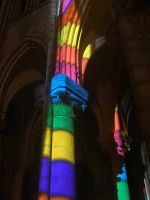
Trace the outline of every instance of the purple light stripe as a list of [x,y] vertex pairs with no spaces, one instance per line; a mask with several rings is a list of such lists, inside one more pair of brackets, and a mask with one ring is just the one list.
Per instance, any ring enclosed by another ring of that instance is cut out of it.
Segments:
[[63,3],[62,10],[62,14],[64,14],[66,10],[67,10],[70,5],[72,1],[73,0],[64,0]]
[[41,169],[40,174],[41,176],[45,176],[49,175],[50,163],[49,158],[43,157],[42,156],[41,165]]
[[75,199],[75,176],[74,165],[66,161],[62,161],[58,160],[60,161],[52,161],[51,166],[51,184],[50,193],[51,197],[61,196],[71,198],[72,200]]
[[49,182],[50,178],[48,177],[43,177],[41,176],[39,180],[39,193],[44,193],[48,195],[49,195],[50,192],[49,191],[50,180]]
[[40,193],[44,193],[49,195],[50,191],[49,193],[50,183],[50,162],[48,158],[44,157],[42,158],[41,159],[41,168],[40,172],[39,185],[39,191]]

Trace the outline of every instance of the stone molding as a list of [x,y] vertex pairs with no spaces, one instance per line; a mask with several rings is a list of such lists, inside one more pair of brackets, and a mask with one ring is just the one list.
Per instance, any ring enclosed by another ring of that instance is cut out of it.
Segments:
[[80,108],[84,111],[86,108],[86,104],[88,97],[88,92],[79,85],[74,81],[69,78],[64,74],[61,74],[57,75],[52,78],[51,87],[50,96],[52,103],[56,104],[62,102],[66,104],[68,104],[74,107],[79,108]]

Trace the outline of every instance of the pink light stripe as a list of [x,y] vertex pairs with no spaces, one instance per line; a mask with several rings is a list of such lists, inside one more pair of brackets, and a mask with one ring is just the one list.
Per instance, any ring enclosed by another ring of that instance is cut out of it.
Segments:
[[57,60],[56,62],[55,75],[60,73],[60,71],[59,62]]
[[61,73],[66,74],[65,66],[65,62],[62,62],[60,66],[61,70],[60,69]]
[[75,83],[77,79],[76,76],[76,71],[77,73],[76,68],[76,66],[75,65],[71,65],[71,79],[75,81]]
[[70,79],[71,77],[71,67],[70,63],[67,63],[66,66],[66,74]]
[[123,156],[124,158],[124,153],[125,153],[123,148],[123,144],[121,136],[120,131],[115,131],[114,134],[114,139],[117,146],[117,151],[118,155]]

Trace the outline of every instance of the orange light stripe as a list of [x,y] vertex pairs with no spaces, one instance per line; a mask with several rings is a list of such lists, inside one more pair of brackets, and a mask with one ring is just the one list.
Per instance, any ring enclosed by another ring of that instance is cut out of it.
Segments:
[[70,198],[64,197],[51,197],[50,200],[72,200]]
[[39,200],[49,200],[49,195],[45,194],[39,194],[38,199]]
[[83,59],[82,60],[82,74],[86,73],[85,72],[86,67],[89,60],[90,59],[85,58]]
[[119,116],[118,112],[115,111],[114,122],[114,127],[115,125],[114,129],[115,127],[115,131],[119,131],[120,129],[120,125]]

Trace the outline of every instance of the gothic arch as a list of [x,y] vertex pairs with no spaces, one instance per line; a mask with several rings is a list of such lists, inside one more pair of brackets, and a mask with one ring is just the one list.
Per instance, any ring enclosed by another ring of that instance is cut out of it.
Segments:
[[18,49],[6,64],[5,69],[3,66],[3,69],[1,73],[1,92],[0,90],[1,96],[1,107],[3,114],[1,118],[5,119],[4,118],[7,108],[11,100],[16,93],[27,85],[38,81],[44,81],[46,68],[46,54],[44,49],[38,44],[34,42],[27,42],[29,43],[25,43],[20,47]]
[[[38,105],[44,103],[39,99],[34,99],[34,95],[33,93],[35,89],[41,83],[36,81],[29,84],[19,90],[11,100],[9,104],[5,118],[5,126],[3,132],[3,134],[7,141],[8,145],[7,153],[10,153],[7,157],[8,172],[11,171],[11,174],[8,181],[15,185],[16,180],[20,169],[21,169],[21,175],[20,190],[18,190],[21,196],[24,174],[32,168],[35,161],[35,155],[36,157],[36,162],[39,162],[40,154],[36,152],[37,144],[39,145],[38,149],[40,149],[40,145],[42,128],[42,120],[43,118],[41,106]],[[10,187],[9,190],[13,192],[13,188]],[[10,192],[10,195],[16,195]]]

